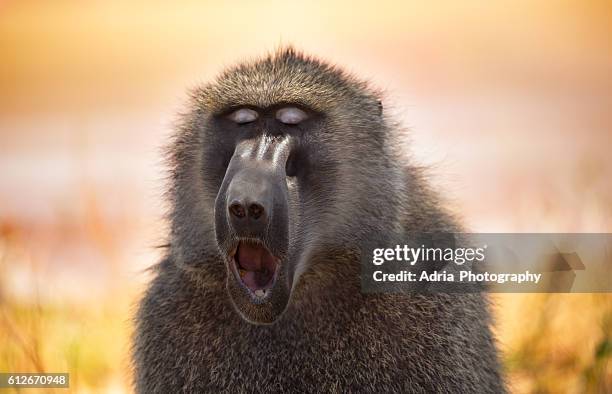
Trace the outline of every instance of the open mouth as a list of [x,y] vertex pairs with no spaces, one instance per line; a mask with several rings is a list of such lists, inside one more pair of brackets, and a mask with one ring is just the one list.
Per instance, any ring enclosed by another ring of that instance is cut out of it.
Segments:
[[230,256],[234,264],[236,273],[240,282],[250,293],[255,299],[261,300],[266,298],[270,295],[272,287],[274,286],[277,275],[278,267],[280,263],[280,259],[276,257],[260,242],[244,241],[240,241],[237,247]]

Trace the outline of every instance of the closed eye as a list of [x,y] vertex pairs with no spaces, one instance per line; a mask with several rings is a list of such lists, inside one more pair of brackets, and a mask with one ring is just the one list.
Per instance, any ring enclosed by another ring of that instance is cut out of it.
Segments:
[[228,115],[228,118],[232,121],[238,124],[243,124],[250,123],[256,120],[259,116],[257,112],[251,109],[247,108],[242,108],[235,111]]
[[308,117],[307,113],[300,109],[296,107],[286,107],[279,109],[276,113],[276,119],[282,123],[290,125],[296,125],[307,119]]

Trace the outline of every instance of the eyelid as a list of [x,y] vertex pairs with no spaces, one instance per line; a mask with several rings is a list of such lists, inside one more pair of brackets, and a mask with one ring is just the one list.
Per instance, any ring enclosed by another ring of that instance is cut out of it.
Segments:
[[304,111],[296,107],[287,107],[279,109],[276,113],[276,119],[284,124],[295,125],[300,123],[308,118],[308,114]]
[[244,124],[252,122],[256,120],[260,116],[257,112],[251,109],[247,108],[240,108],[228,115],[229,119],[238,124]]

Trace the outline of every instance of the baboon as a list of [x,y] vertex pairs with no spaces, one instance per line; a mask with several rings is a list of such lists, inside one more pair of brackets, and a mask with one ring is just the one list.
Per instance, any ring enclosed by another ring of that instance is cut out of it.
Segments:
[[409,164],[400,150],[401,130],[384,112],[379,91],[334,66],[286,47],[263,58],[237,65],[223,72],[214,82],[192,90],[189,111],[182,117],[170,146],[169,237],[164,259],[154,267],[155,276],[138,308],[133,346],[136,391],[140,393],[259,392],[426,392],[498,393],[505,392],[492,333],[487,300],[482,293],[460,294],[439,293],[367,294],[360,290],[360,246],[368,239],[402,240],[410,232],[460,232],[461,224],[445,211],[417,166]]

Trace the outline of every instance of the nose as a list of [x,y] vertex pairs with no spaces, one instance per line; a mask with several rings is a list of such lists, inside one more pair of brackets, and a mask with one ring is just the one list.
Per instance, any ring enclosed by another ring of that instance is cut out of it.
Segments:
[[258,220],[265,212],[265,208],[260,204],[256,202],[248,203],[245,204],[240,201],[234,201],[229,207],[230,214],[236,217],[237,219],[241,219],[248,215],[252,220]]
[[227,208],[229,215],[229,221],[235,233],[240,236],[249,237],[261,237],[263,234],[270,220],[274,198],[274,189],[271,177],[266,173],[254,170],[244,169],[237,174],[231,182],[228,189],[227,202]]

